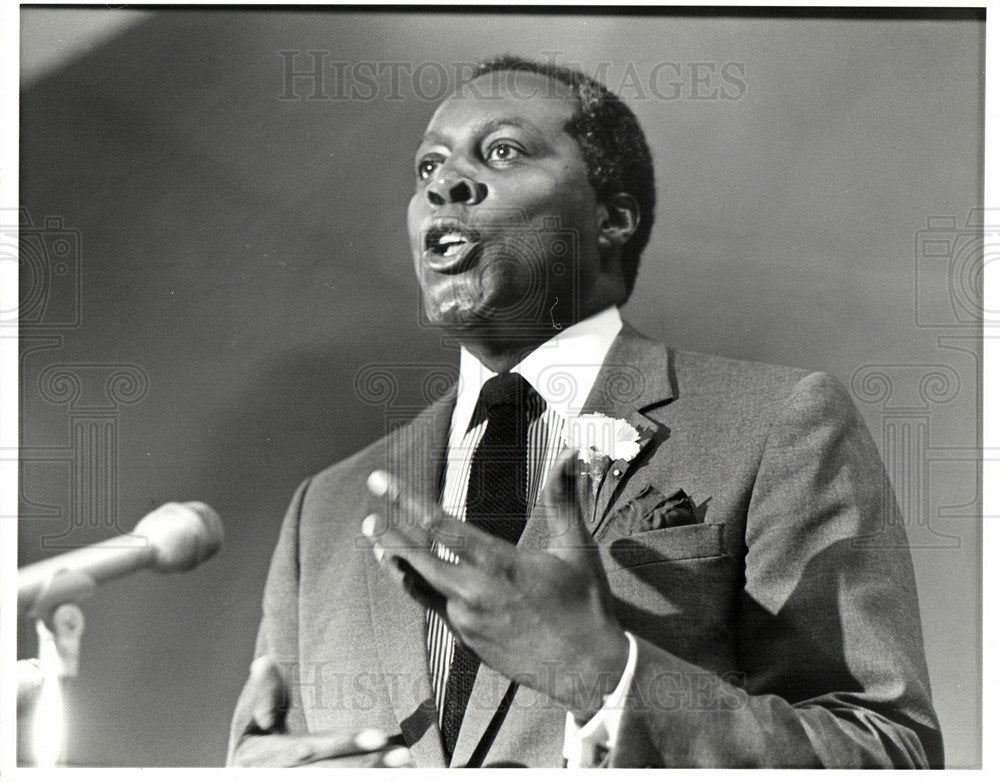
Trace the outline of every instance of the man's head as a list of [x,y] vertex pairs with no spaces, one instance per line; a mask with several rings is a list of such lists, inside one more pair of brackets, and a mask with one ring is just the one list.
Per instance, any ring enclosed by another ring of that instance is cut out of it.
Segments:
[[627,290],[630,296],[636,278],[641,254],[649,240],[655,216],[655,183],[652,157],[644,134],[634,114],[620,98],[603,84],[579,71],[546,62],[539,62],[506,55],[480,64],[473,72],[472,80],[489,74],[509,71],[540,74],[569,87],[579,107],[566,130],[579,143],[587,168],[589,181],[599,199],[611,199],[618,193],[628,193],[636,200],[640,217],[635,230],[627,244],[622,249],[622,260]]
[[505,58],[485,63],[438,108],[416,153],[417,184],[408,213],[411,245],[429,319],[462,334],[490,332],[494,339],[528,328],[534,335],[580,320],[608,306],[625,302],[631,292],[641,251],[649,237],[653,217],[654,191],[651,157],[642,132],[630,110],[604,86],[580,73],[549,64]]

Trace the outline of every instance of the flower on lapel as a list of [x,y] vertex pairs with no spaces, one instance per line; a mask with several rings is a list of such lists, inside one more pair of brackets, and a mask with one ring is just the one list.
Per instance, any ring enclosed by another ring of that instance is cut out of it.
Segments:
[[613,418],[599,413],[590,413],[567,418],[563,433],[564,443],[577,451],[578,458],[590,467],[600,464],[605,460],[629,462],[640,452],[640,432],[627,421]]
[[597,510],[596,498],[613,462],[620,468],[637,456],[641,449],[641,433],[626,420],[612,418],[600,413],[590,413],[566,418],[562,434],[564,444],[575,451],[584,468],[580,472],[579,489],[584,508],[589,508],[592,523]]

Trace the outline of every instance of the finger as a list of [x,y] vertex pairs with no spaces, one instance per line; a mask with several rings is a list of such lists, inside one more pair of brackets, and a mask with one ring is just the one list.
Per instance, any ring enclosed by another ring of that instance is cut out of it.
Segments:
[[415,767],[415,762],[408,748],[399,746],[392,748],[383,754],[379,759],[377,767],[393,768]]
[[465,537],[461,534],[452,536],[435,523],[452,519],[457,524],[459,534],[464,526],[462,522],[453,519],[439,507],[415,495],[403,486],[393,474],[378,469],[370,474],[367,483],[369,490],[374,496],[387,499],[391,505],[399,509],[406,518],[411,520],[424,529],[431,530],[437,527],[440,533],[439,542],[450,548],[462,544]]
[[410,551],[425,551],[424,547],[415,545],[401,531],[387,529],[378,514],[371,514],[363,520],[361,527],[362,532],[373,544],[373,553],[385,572],[417,602],[426,608],[433,609],[444,617],[446,613],[447,597],[437,589],[405,558],[397,555]]
[[[423,548],[401,540],[402,532],[384,539],[386,528],[379,514],[371,514],[362,521],[362,531],[373,543],[373,553],[376,559],[390,578],[398,584],[418,603],[443,615],[446,608],[447,598],[436,589],[413,568],[407,560],[394,556],[400,549],[407,550],[418,548]],[[392,550],[387,552],[386,545],[391,546]]]
[[[514,545],[442,512],[424,517],[424,524],[431,533],[433,540],[458,557],[463,563],[474,566],[492,575],[510,574],[518,551]],[[374,544],[376,558],[382,563],[386,555],[393,555],[398,553],[427,552],[427,547],[414,541],[397,527],[389,527],[378,513],[372,513],[362,521],[362,531]],[[388,486],[395,487],[395,480],[387,474],[383,473]],[[397,497],[405,497],[397,489],[393,488]]]
[[592,555],[593,541],[584,523],[577,489],[579,465],[580,461],[574,449],[566,449],[558,458],[552,468],[543,493],[548,536],[547,552],[568,562],[578,562]]
[[403,584],[408,587],[413,583],[406,580],[414,578],[411,570],[432,589],[440,594],[446,599],[456,598],[464,601],[471,601],[478,590],[488,589],[484,572],[461,560],[455,563],[449,562],[422,548],[414,548],[409,545],[408,539],[395,529],[390,528],[379,536],[379,544],[384,546],[385,554],[382,564],[386,567],[395,568],[403,573]]
[[413,520],[419,525],[426,528],[437,511],[436,507],[422,498],[418,497],[403,487],[395,476],[383,470],[376,470],[371,473],[367,480],[367,487],[373,496],[386,499],[395,507],[402,511],[405,516]]
[[427,550],[427,545],[416,541],[405,532],[396,527],[390,527],[380,513],[371,513],[362,520],[361,527],[362,534],[373,544],[374,553],[379,562],[382,563],[386,554],[392,554],[399,550],[407,551],[412,550]]
[[286,704],[286,690],[284,680],[278,665],[270,655],[264,655],[252,661],[247,687],[251,698],[249,706],[252,720],[261,731],[269,731],[275,728],[279,720],[279,716]]
[[433,610],[443,617],[447,615],[447,597],[431,585],[407,560],[397,557],[392,557],[391,562],[394,572],[398,573],[400,582],[405,591],[417,602],[426,608]]
[[316,756],[311,759],[334,758],[382,750],[389,746],[389,740],[385,733],[377,729],[369,728],[358,732],[347,738],[334,734],[318,734],[312,737],[316,740],[311,748]]
[[246,736],[232,757],[236,766],[249,766],[292,767],[323,760],[357,755],[380,750],[388,747],[388,739],[382,731],[368,729],[351,736],[335,733],[324,733],[293,735],[268,735]]
[[439,514],[431,519],[428,526],[432,539],[444,546],[462,561],[475,566],[491,574],[508,573],[519,553],[517,546],[473,525],[443,514]]

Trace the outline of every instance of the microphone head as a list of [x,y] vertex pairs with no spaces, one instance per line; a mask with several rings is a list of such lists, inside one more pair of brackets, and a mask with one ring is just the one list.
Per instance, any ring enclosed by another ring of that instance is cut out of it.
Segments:
[[145,537],[155,553],[154,559],[148,566],[160,572],[178,572],[190,570],[215,554],[221,546],[223,538],[223,527],[219,515],[206,504],[200,502],[166,503],[143,517],[135,527],[134,534]]

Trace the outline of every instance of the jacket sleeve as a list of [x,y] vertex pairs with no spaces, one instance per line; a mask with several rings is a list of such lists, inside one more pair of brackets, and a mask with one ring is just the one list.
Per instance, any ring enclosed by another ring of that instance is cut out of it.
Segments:
[[[799,380],[770,424],[748,506],[745,531],[745,582],[739,596],[738,641],[739,672],[720,677],[640,638],[636,669],[623,712],[618,741],[609,758],[612,766],[753,767],[939,767],[944,763],[941,737],[930,697],[912,565],[902,520],[873,440],[843,387],[819,372]],[[684,682],[712,696],[679,702],[666,696]]]
[[[299,582],[299,526],[302,505],[310,480],[306,480],[298,488],[285,515],[269,568],[263,599],[263,615],[258,630],[254,654],[254,659],[269,653],[278,665],[288,686],[289,701],[286,705],[285,724],[289,734],[307,731],[298,685],[302,681],[298,654]],[[231,763],[234,750],[249,726],[248,718],[241,706],[250,694],[244,686],[231,723],[227,765]]]

